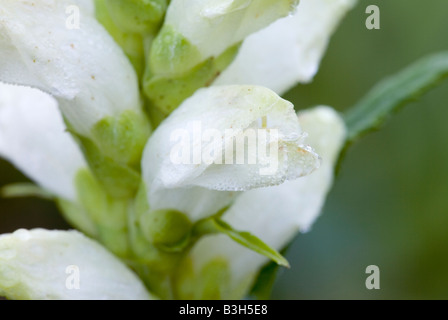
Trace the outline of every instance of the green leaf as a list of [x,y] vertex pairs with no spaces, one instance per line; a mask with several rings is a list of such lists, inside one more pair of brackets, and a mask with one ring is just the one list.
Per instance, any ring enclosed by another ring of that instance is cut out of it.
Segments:
[[426,57],[416,62],[399,73],[384,80],[376,86],[350,110],[345,115],[345,121],[348,129],[347,146],[351,145],[355,141],[370,132],[379,129],[386,121],[391,114],[399,110],[408,103],[417,99],[448,77],[448,52],[444,52]]
[[289,268],[289,263],[280,253],[266,244],[257,237],[248,232],[238,231],[222,220],[214,218],[209,218],[198,223],[194,231],[195,235],[215,234],[218,233],[224,234],[228,236],[233,240],[243,246],[268,258],[280,265]]
[[5,186],[0,189],[0,196],[7,198],[30,197],[36,197],[49,200],[53,200],[54,195],[47,191],[32,183],[16,183],[10,184]]

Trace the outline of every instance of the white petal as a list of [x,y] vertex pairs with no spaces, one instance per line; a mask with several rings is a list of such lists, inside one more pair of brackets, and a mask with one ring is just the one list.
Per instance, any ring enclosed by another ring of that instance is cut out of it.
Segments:
[[71,300],[109,300],[116,299],[137,300],[150,299],[151,297],[137,277],[120,261],[100,245],[94,241],[75,231],[50,231],[38,229],[30,231],[20,229],[14,233],[0,236],[0,296],[5,296],[11,299],[23,299],[40,300],[44,299]]
[[299,82],[309,82],[315,75],[330,38],[342,17],[354,4],[356,0],[301,0],[296,13],[292,16],[281,19],[275,22],[268,27],[248,37],[244,42],[236,59],[221,75],[215,82],[216,85],[233,84],[249,84],[266,86],[281,95]]
[[95,5],[94,1],[96,0],[72,0],[73,4],[77,6],[81,7],[92,16],[95,14]]
[[75,201],[76,195],[74,180],[77,172],[87,166],[80,149],[66,129],[56,101],[49,95],[35,89],[4,84],[0,83],[0,156],[10,161],[32,179],[45,189],[60,197]]
[[229,47],[241,41],[250,34],[268,25],[277,19],[285,16],[293,10],[297,1],[293,0],[176,0],[172,0],[168,10],[165,25],[171,26],[178,31],[193,44],[195,45],[201,54],[203,59],[213,56],[217,56],[223,52]]
[[[106,116],[112,116],[129,109],[139,110],[138,84],[134,70],[122,51],[100,24],[96,21],[89,1],[63,0],[2,0],[0,7],[0,81],[38,88],[56,97],[65,116],[78,133],[88,136],[92,125]],[[79,16],[79,29],[77,25]]]
[[[345,126],[342,120],[335,111],[327,107],[320,107],[300,114],[300,121],[303,127],[309,134],[309,142],[323,158],[322,166],[312,174],[294,181],[287,182],[279,186],[248,191],[239,196],[223,218],[227,222],[232,225],[235,229],[249,231],[277,250],[281,250],[291,241],[298,231],[307,231],[318,216],[324,203],[326,196],[332,185],[334,165],[345,138]],[[219,235],[202,239],[193,250],[191,256],[198,271],[210,261],[219,258],[224,258],[229,264],[232,276],[232,286],[237,287],[240,282],[249,277],[253,277],[262,265],[267,262],[267,259],[237,244],[225,236]]]
[[[303,144],[303,136],[292,104],[282,99],[269,89],[250,86],[226,86],[203,89],[196,92],[194,96],[188,99],[161,124],[150,139],[145,149],[142,163],[144,180],[147,184],[149,192],[148,199],[153,209],[172,208],[174,200],[183,203],[194,199],[196,207],[201,203],[219,202],[220,206],[211,204],[212,212],[201,212],[200,218],[215,213],[232,199],[232,195],[224,193],[216,197],[209,191],[201,194],[201,188],[220,191],[240,191],[279,184],[308,174],[320,165],[318,157],[309,147]],[[268,143],[269,156],[264,156],[255,139],[252,144],[243,139],[245,134],[253,133],[252,137],[258,138],[258,142],[264,139],[260,132],[267,132],[271,135],[264,138]],[[172,155],[178,144],[183,148],[179,154],[187,155],[181,162]],[[244,150],[238,152],[238,140],[243,141]],[[248,154],[255,156],[250,163]],[[175,192],[178,196],[171,193],[163,194],[168,191]],[[233,155],[241,155],[238,161]],[[174,208],[189,214],[180,208]]]

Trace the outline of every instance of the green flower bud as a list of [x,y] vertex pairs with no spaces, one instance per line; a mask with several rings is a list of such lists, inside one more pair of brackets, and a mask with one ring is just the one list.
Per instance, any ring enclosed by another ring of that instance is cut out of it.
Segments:
[[160,248],[165,248],[168,250],[178,251],[176,249],[182,250],[185,246],[184,243],[188,240],[192,226],[192,224],[186,215],[180,212],[173,210],[157,210],[155,211],[150,211],[142,216],[140,218],[141,229],[145,237],[153,244]]

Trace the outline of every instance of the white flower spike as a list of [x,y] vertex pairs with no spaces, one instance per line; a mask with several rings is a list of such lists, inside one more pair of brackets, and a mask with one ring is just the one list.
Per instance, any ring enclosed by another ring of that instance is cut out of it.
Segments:
[[[90,138],[91,128],[99,121],[108,116],[116,116],[127,110],[132,110],[139,114],[140,110],[138,83],[135,72],[123,52],[99,23],[95,20],[91,1],[67,0],[2,0],[0,8],[0,81],[12,84],[17,84],[37,88],[54,96],[58,101],[63,114],[77,133]],[[71,22],[67,9],[75,5],[79,12],[79,28],[69,28],[67,24]]]
[[10,85],[0,83],[0,156],[10,161],[44,189],[59,197],[72,201],[76,201],[75,176],[81,170],[88,167],[78,146],[67,131],[56,102],[52,97],[36,89]]
[[[308,82],[314,75],[331,34],[341,18],[356,0],[303,0],[297,12],[298,0],[133,0],[133,7],[126,8],[127,1],[84,0],[2,0],[0,6],[0,155],[22,170],[42,188],[52,194],[68,221],[102,243],[104,247],[76,231],[21,230],[0,237],[0,295],[12,299],[101,299],[242,298],[262,265],[270,258],[282,265],[288,264],[278,252],[300,231],[307,231],[318,215],[332,183],[334,163],[345,138],[345,125],[334,110],[323,106],[300,114],[304,132],[292,104],[278,97],[298,82]],[[122,50],[98,21],[97,16],[134,62],[135,70]],[[124,263],[133,266],[141,281]],[[150,120],[157,127],[151,136]]]
[[76,231],[50,231],[39,229],[29,231],[21,229],[11,234],[0,235],[0,295],[11,299],[52,300],[146,300],[152,298],[138,278],[120,261],[99,244]]
[[[194,221],[216,213],[231,200],[234,192],[275,185],[307,175],[319,166],[319,157],[307,146],[303,143],[304,137],[292,104],[282,99],[269,89],[251,86],[225,86],[200,89],[194,96],[187,100],[162,123],[150,139],[145,149],[142,162],[143,176],[148,188],[148,199],[152,209],[176,209],[189,215]],[[245,139],[248,131],[252,131],[260,144],[264,141],[269,150],[263,150],[263,144],[256,145],[255,140]],[[179,146],[184,157],[187,153],[186,162],[180,163],[176,160]],[[242,152],[248,150],[246,155],[238,156],[238,140],[243,145]],[[249,162],[249,154],[256,157],[253,162]],[[234,155],[241,160],[240,164],[234,160]],[[195,153],[200,156],[195,160]]]
[[[333,179],[333,168],[345,139],[346,130],[343,122],[339,115],[332,109],[327,107],[320,107],[301,113],[299,118],[304,130],[309,133],[308,141],[322,157],[322,166],[310,175],[294,181],[290,181],[278,186],[248,191],[240,195],[222,218],[236,229],[250,232],[275,249],[282,250],[293,238],[299,231],[306,232],[318,216],[322,208],[327,194],[331,187]],[[242,284],[251,285],[249,279],[253,279],[261,266],[267,262],[266,258],[239,245],[223,235],[215,235],[201,239],[192,251],[190,258],[193,263],[196,276],[200,277],[205,267],[214,261],[226,261],[231,278],[227,292],[238,292]],[[233,297],[223,296],[224,299]]]
[[301,0],[295,15],[278,20],[268,27],[246,38],[237,57],[229,67],[215,80],[215,85],[236,84],[249,84],[265,86],[281,95],[299,82],[309,82],[315,75],[330,38],[343,16],[354,6],[356,0]]

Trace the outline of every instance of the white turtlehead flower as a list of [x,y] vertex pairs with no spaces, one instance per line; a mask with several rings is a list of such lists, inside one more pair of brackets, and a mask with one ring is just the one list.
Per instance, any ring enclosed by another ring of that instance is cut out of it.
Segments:
[[[129,109],[141,113],[137,77],[130,63],[122,51],[95,18],[91,1],[81,0],[2,0],[0,7],[0,82],[27,86],[39,89],[54,96],[57,100],[64,116],[76,132],[87,137],[91,137],[91,128],[99,121],[109,116],[116,116]],[[71,21],[66,9],[75,6],[79,11],[79,21]],[[79,22],[79,28],[69,28],[70,23]]]
[[152,298],[136,275],[120,261],[99,244],[76,231],[50,231],[39,229],[29,231],[21,229],[11,234],[0,235],[0,296],[6,296],[11,299],[52,300],[147,300]]
[[233,199],[234,192],[275,185],[307,175],[320,166],[319,157],[311,148],[304,144],[304,136],[302,132],[292,104],[282,99],[272,91],[263,87],[247,86],[218,86],[199,90],[194,96],[188,99],[161,124],[150,139],[144,152],[143,163],[143,176],[147,185],[149,202],[153,210],[164,209],[175,209],[185,213],[194,221],[215,214]]
[[165,25],[170,26],[179,31],[185,38],[189,40],[197,47],[203,58],[207,58],[211,56],[217,56],[223,52],[229,47],[243,40],[252,33],[270,24],[281,17],[285,17],[294,10],[298,2],[297,0],[173,0],[170,5],[165,23]]
[[[345,140],[346,131],[344,122],[335,111],[328,107],[320,107],[300,113],[299,119],[304,130],[309,133],[308,141],[322,157],[322,164],[320,168],[308,176],[276,186],[248,191],[240,195],[222,218],[236,229],[248,231],[255,235],[273,248],[281,250],[288,244],[299,231],[304,232],[308,230],[320,213],[327,194],[331,187],[333,179],[334,166]],[[242,282],[250,286],[250,281],[268,260],[264,257],[239,245],[223,235],[213,235],[201,239],[191,252],[190,256],[196,276],[200,277],[206,266],[215,261],[225,261],[230,274],[231,280],[228,284],[227,292],[232,294],[240,289]],[[223,296],[222,298],[232,298],[232,296]]]
[[299,82],[309,82],[315,75],[330,38],[343,16],[354,6],[356,0],[301,0],[296,12],[292,15],[278,20],[266,28],[251,35],[245,39],[238,55],[231,65],[221,74],[215,82],[216,85],[233,84],[249,84],[266,86],[281,95]]
[[172,0],[168,9],[163,28],[160,33],[153,48],[152,72],[161,74],[172,73],[181,74],[205,60],[211,57],[217,57],[230,47],[245,39],[248,35],[265,27],[281,17],[285,17],[294,10],[298,2],[297,0]]

